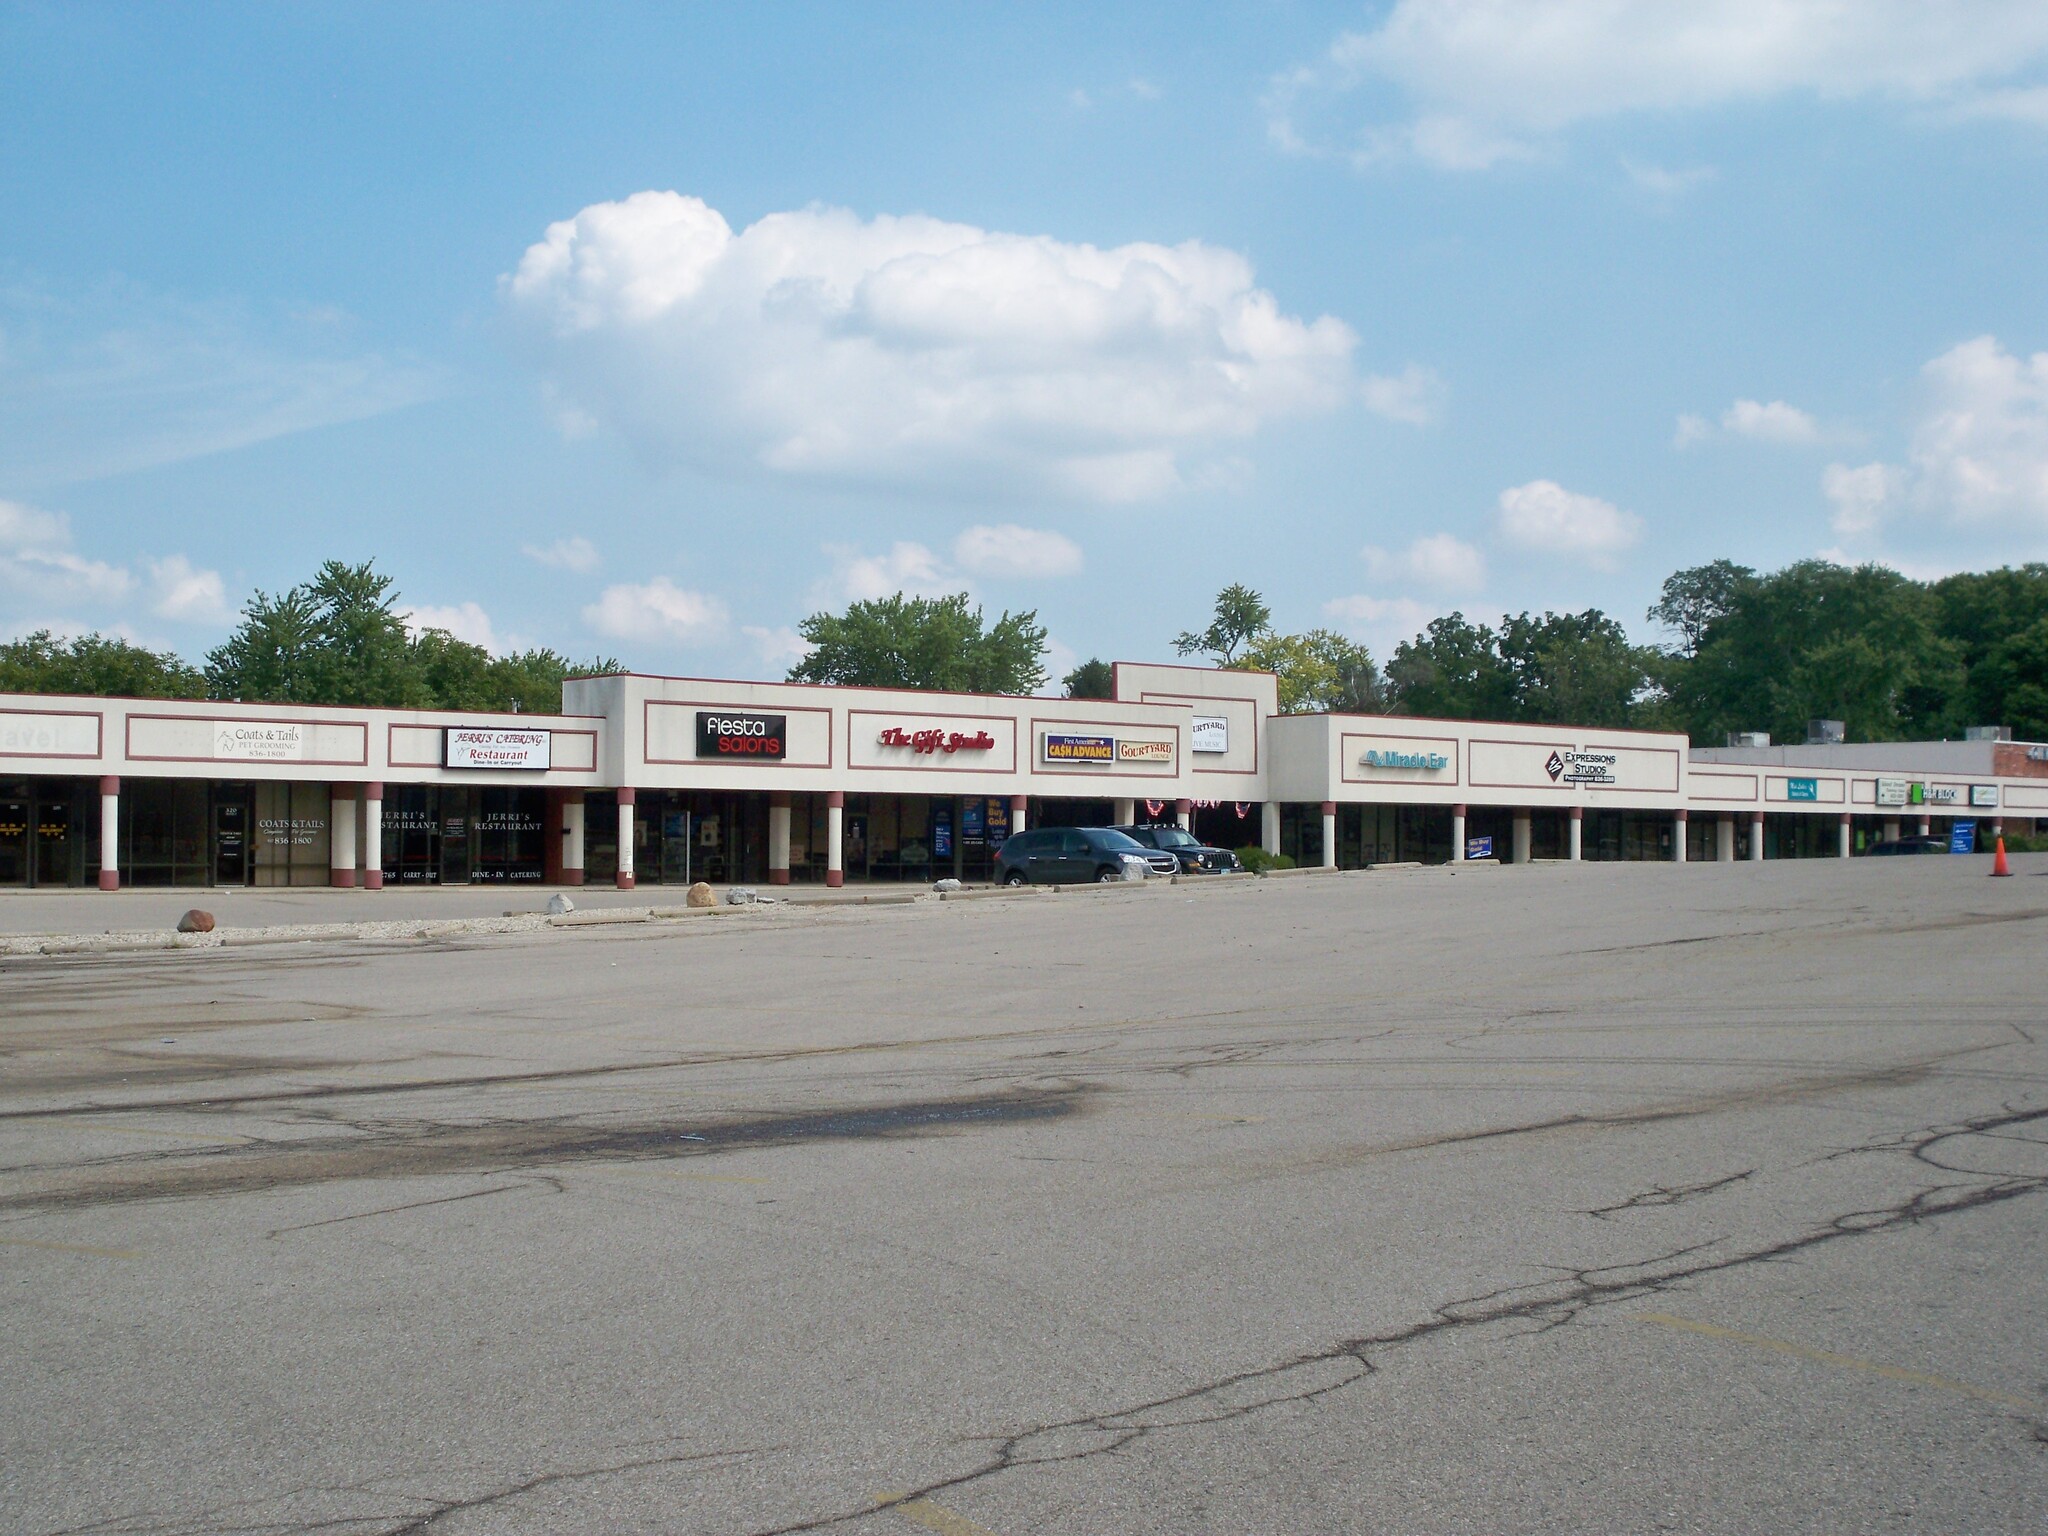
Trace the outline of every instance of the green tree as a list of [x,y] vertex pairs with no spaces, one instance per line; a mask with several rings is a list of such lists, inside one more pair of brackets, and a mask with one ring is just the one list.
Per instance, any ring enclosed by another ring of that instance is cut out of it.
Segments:
[[39,630],[0,645],[0,693],[72,694],[82,696],[193,699],[206,697],[206,676],[174,653],[153,651],[116,638],[93,633],[58,642],[48,630]]
[[2048,615],[2048,565],[2036,563],[1986,572],[1953,575],[1931,584],[1939,632],[1958,647],[1967,678],[1957,705],[1958,725],[2010,725],[2019,736],[2040,740],[2045,728],[2040,710],[2030,702],[2048,679],[2035,662],[2031,671],[2027,659],[2036,653],[2030,637]]
[[1400,712],[1433,718],[1509,720],[1515,717],[1514,682],[1497,651],[1497,638],[1489,626],[1469,622],[1460,611],[1431,621],[1423,633],[1397,646],[1387,670],[1389,685]]
[[1527,613],[1503,620],[1495,636],[1495,650],[1510,680],[1513,719],[1533,723],[1568,723],[1619,728],[1641,723],[1656,692],[1656,652],[1633,644],[1620,624],[1594,608],[1578,614],[1545,613],[1539,621]]
[[1241,584],[1231,584],[1217,596],[1212,623],[1202,632],[1183,632],[1174,642],[1177,653],[1184,656],[1200,653],[1210,656],[1218,667],[1229,667],[1237,663],[1245,647],[1259,637],[1271,632],[1271,611],[1258,593]]
[[1064,696],[1071,699],[1112,700],[1115,696],[1114,670],[1111,664],[1096,658],[1091,658],[1075,667],[1063,679]]
[[843,614],[815,613],[799,624],[799,632],[813,649],[788,673],[790,681],[1020,695],[1034,692],[1045,681],[1046,632],[1034,611],[1003,613],[993,625],[985,625],[983,611],[963,593],[937,599],[898,595],[853,604]]
[[1301,634],[1283,635],[1269,631],[1252,639],[1232,665],[1239,669],[1272,671],[1277,677],[1280,712],[1287,714],[1326,712],[1380,712],[1385,693],[1377,668],[1366,648],[1328,629],[1315,629]]
[[1723,559],[1673,573],[1663,584],[1659,601],[1648,610],[1648,617],[1678,633],[1677,653],[1687,657],[1696,655],[1711,625],[1735,611],[1756,586],[1758,578],[1753,570]]

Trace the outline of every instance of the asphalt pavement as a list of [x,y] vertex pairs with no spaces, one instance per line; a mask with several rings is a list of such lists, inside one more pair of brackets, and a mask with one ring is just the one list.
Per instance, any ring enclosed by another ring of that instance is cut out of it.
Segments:
[[2023,856],[2007,881],[1968,859],[1407,870],[916,905],[813,907],[765,919],[0,960],[0,1525],[5,1532],[946,1533],[2038,1532],[2048,1528],[2048,985],[2048,857]]

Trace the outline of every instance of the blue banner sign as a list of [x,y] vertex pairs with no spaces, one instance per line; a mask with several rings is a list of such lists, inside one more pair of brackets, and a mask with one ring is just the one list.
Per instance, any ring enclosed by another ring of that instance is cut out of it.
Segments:
[[951,859],[953,855],[953,824],[950,808],[942,807],[934,809],[932,825],[932,851],[935,859]]
[[1818,800],[1818,780],[1811,777],[1795,777],[1788,780],[1787,798],[1791,801],[1799,801],[1814,802]]
[[1951,826],[1949,851],[1953,854],[1969,854],[1975,851],[1976,822],[1972,820],[1956,820]]
[[964,802],[962,808],[961,834],[964,841],[977,842],[984,838],[986,826],[986,803],[981,797],[971,797]]
[[1467,837],[1465,857],[1469,860],[1489,859],[1494,857],[1493,838],[1489,836]]

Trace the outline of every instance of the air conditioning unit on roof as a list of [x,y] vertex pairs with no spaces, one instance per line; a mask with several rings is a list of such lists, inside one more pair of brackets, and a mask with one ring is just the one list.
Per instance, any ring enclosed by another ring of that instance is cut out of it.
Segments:
[[1965,729],[1964,736],[1965,741],[1981,741],[2004,742],[2013,740],[2012,728],[2005,726],[1973,726]]
[[1727,733],[1726,746],[1731,747],[1750,748],[1771,746],[1769,732],[1740,731]]

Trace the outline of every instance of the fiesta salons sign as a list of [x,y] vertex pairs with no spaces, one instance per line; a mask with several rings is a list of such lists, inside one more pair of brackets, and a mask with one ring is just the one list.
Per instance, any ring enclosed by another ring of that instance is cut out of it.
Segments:
[[443,766],[453,769],[493,769],[531,771],[547,771],[551,765],[551,732],[545,729],[521,729],[450,727],[444,733]]
[[786,757],[786,715],[724,710],[701,710],[696,713],[696,748],[698,757],[727,760],[780,761]]

